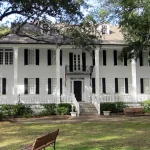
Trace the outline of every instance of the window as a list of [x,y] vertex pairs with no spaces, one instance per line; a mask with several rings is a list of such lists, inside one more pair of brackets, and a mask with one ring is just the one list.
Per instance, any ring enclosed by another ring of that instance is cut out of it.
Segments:
[[36,83],[35,78],[29,78],[28,81],[28,88],[29,94],[35,94],[36,92]]
[[51,59],[52,65],[56,65],[56,52],[57,51],[53,50],[51,52]]
[[124,66],[122,65],[127,66],[127,54],[124,54],[123,60],[120,60],[119,55],[120,57],[121,51],[114,50],[114,65]]
[[119,78],[118,81],[118,93],[120,94],[124,94],[125,92],[125,83],[123,78]]
[[149,63],[148,56],[149,58],[148,52],[143,52],[143,66],[148,66],[149,64]]
[[52,90],[52,94],[56,94],[56,78],[52,78],[52,79],[51,83],[52,81],[51,86]]
[[115,78],[115,93],[124,94],[124,93],[128,93],[128,78]]
[[24,78],[24,94],[39,94],[40,90],[39,89],[40,81],[39,83],[39,78]]
[[150,89],[148,88],[150,88],[149,84],[150,86],[149,82],[150,82],[149,78],[141,78],[140,81],[141,93],[148,94],[150,93]]
[[0,95],[6,95],[6,78],[0,78]]
[[29,50],[28,53],[28,64],[31,65],[35,64],[35,50]]
[[101,93],[106,93],[106,87],[105,78],[100,78],[99,82],[100,84],[100,88],[99,86],[100,92]]
[[13,50],[11,49],[0,49],[0,65],[12,65],[13,63]]

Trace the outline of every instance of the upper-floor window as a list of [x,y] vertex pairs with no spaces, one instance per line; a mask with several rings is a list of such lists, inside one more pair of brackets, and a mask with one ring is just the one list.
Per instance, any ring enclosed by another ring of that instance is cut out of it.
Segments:
[[33,50],[25,49],[24,52],[24,64],[27,65],[39,65],[39,49]]
[[104,51],[99,51],[99,65],[107,66],[106,65],[106,50],[102,50]]
[[13,63],[13,50],[11,49],[0,49],[0,65],[12,65]]
[[140,66],[150,66],[149,55],[150,57],[150,52],[149,52],[145,51],[147,52],[141,52],[139,58],[139,62]]
[[127,66],[127,56],[125,53],[122,60],[118,57],[120,57],[121,51],[114,50],[114,65],[117,66],[115,65],[124,66],[122,65]]

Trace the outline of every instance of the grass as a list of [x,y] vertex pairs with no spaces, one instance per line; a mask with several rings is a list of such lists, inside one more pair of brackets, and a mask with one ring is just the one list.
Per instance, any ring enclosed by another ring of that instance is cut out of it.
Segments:
[[[150,119],[149,115],[144,117],[129,117],[123,120],[121,119],[116,121],[107,119],[104,121],[90,122],[70,123],[72,124],[66,123],[36,123],[31,122],[25,123],[18,123],[4,122],[0,122],[0,150],[17,150],[22,146],[31,143],[35,138],[48,132],[56,130],[57,128],[61,129],[57,139],[56,146],[56,150],[146,150],[150,149]],[[52,150],[52,148],[48,148],[48,150]]]

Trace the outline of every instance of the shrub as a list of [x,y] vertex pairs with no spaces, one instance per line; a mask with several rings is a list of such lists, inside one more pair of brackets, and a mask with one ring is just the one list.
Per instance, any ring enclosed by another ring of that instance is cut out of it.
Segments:
[[3,115],[3,117],[12,117],[16,116],[14,117],[19,116],[24,116],[24,114],[28,114],[32,115],[33,113],[32,108],[31,110],[30,106],[20,103],[16,104],[18,105],[2,105],[1,110],[1,111]]
[[150,100],[148,100],[144,101],[141,105],[143,106],[145,114],[146,113],[150,113]]
[[41,106],[45,107],[44,108],[44,109],[40,115],[46,116],[47,115],[56,115],[56,104],[45,104]]
[[116,106],[116,111],[119,112],[123,112],[123,108],[125,108],[127,106],[123,103],[125,102],[115,102]]
[[2,120],[3,116],[3,114],[0,110],[0,120]]
[[112,102],[108,103],[103,103],[100,105],[101,109],[101,113],[104,111],[111,111],[112,113],[123,112],[123,108],[125,108],[126,107],[124,103],[122,102]]
[[69,115],[71,111],[72,106],[69,104],[58,104],[57,109],[57,114],[58,114],[61,115],[59,114],[64,115]]

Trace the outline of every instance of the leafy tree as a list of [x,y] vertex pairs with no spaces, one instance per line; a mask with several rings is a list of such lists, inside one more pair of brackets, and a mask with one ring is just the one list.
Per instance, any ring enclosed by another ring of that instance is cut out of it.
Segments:
[[138,58],[141,52],[149,50],[150,38],[150,1],[148,0],[107,0],[108,4],[111,5],[113,11],[115,15],[116,16],[113,16],[118,18],[120,27],[125,39],[128,46],[124,48],[122,52],[122,56],[126,53],[127,53],[128,59],[135,58],[135,59]]

